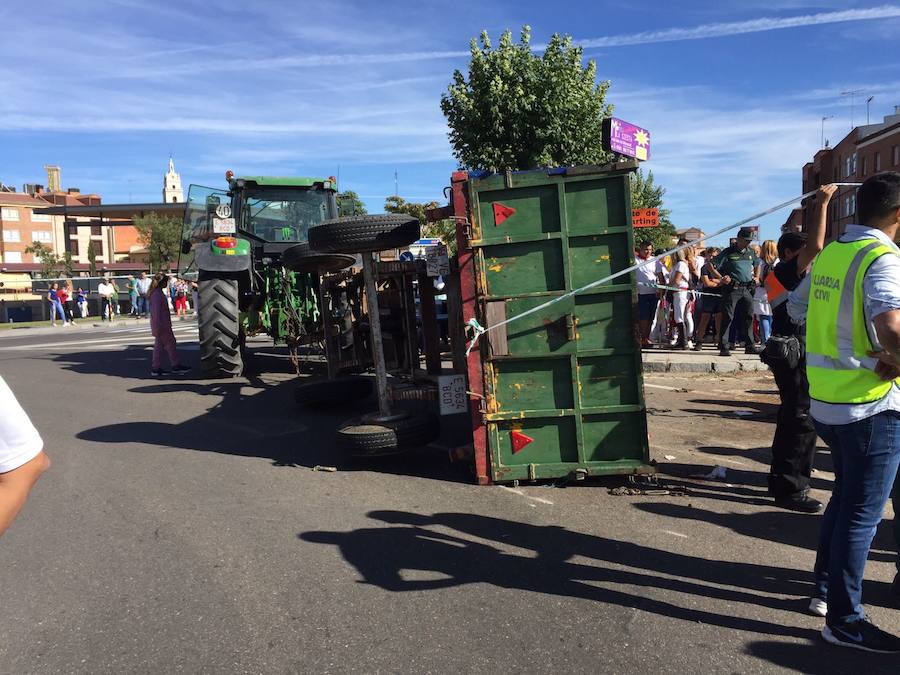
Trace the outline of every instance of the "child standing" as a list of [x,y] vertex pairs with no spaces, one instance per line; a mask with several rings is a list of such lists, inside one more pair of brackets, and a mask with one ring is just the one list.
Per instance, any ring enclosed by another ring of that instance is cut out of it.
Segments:
[[147,299],[150,309],[150,318],[151,332],[155,339],[152,358],[151,371],[151,376],[159,376],[165,373],[161,366],[162,350],[166,351],[173,372],[182,373],[190,370],[189,366],[181,365],[179,361],[176,346],[166,295],[164,291],[167,285],[168,278],[165,273],[159,272],[153,276],[147,295]]

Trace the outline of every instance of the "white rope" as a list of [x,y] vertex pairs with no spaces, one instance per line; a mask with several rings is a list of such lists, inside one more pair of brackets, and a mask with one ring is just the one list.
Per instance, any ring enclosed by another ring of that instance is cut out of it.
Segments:
[[[485,327],[481,326],[473,316],[466,324],[474,329],[474,334],[467,347],[466,354],[469,354],[483,334],[507,324],[543,310],[556,303],[630,273],[647,264],[656,263],[658,258],[662,258],[695,245],[700,242],[720,235],[726,232],[743,226],[753,221],[778,211],[815,194],[819,189],[808,192],[724,227],[712,233],[671,249],[651,259],[637,263],[625,269],[580,287],[498,323]],[[838,187],[851,186],[858,187],[861,183],[851,183],[832,183]]]
[[649,288],[654,288],[662,290],[670,290],[674,292],[688,292],[695,295],[715,297],[721,297],[721,293],[711,293],[688,288],[673,287],[664,285],[638,282],[638,285]]

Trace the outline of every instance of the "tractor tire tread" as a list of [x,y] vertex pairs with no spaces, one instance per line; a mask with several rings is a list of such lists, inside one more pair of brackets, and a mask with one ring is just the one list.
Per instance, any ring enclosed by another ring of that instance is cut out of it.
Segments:
[[439,418],[432,413],[416,413],[411,416],[397,421],[377,424],[367,423],[359,419],[353,419],[343,424],[338,430],[338,445],[355,456],[372,456],[422,447],[434,440],[439,434]]
[[309,244],[318,252],[353,254],[380,251],[408,246],[420,237],[420,225],[417,218],[404,214],[383,214],[344,217],[326,221],[309,229]]
[[238,284],[237,280],[204,275],[199,281],[199,325],[201,368],[204,374],[210,377],[234,377],[242,374],[243,364],[240,348],[240,337],[238,293]]

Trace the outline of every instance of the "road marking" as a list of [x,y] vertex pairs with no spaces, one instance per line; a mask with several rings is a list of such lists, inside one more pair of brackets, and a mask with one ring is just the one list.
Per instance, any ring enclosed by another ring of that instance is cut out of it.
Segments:
[[0,351],[31,351],[45,349],[51,350],[70,349],[81,349],[87,346],[123,346],[138,345],[148,343],[152,343],[154,339],[152,335],[148,335],[131,338],[122,337],[100,338],[92,340],[84,340],[44,343],[11,346],[7,347],[0,346]]
[[553,505],[553,502],[544,498],[531,496],[521,490],[516,488],[512,488],[502,485],[498,487],[500,487],[505,490],[542,504]]
[[646,387],[661,389],[669,391],[681,391],[684,389],[682,388],[673,387],[667,386],[654,384],[645,382],[644,385]]
[[689,538],[688,535],[668,530],[661,530],[665,533],[674,536],[682,538]]

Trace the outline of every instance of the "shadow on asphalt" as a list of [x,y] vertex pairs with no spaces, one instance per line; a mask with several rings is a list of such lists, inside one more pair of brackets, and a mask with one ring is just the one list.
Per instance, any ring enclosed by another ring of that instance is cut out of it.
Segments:
[[[775,420],[780,404],[749,400],[705,399],[692,399],[687,402],[707,406],[718,406],[725,409],[707,408],[696,409],[686,408],[681,408],[680,413],[689,413],[704,416],[717,416],[729,419],[742,419],[748,421],[764,421]],[[750,415],[743,414],[747,409],[756,410]]]
[[[764,635],[792,638],[807,641],[801,645],[759,641],[752,643],[747,653],[772,663],[796,666],[800,672],[853,672],[894,662],[888,657],[858,653],[823,656],[826,646],[822,645],[815,630],[752,618],[758,612],[740,606],[803,612],[809,588],[809,572],[766,565],[706,559],[621,541],[588,535],[555,526],[541,526],[467,513],[439,513],[429,516],[399,511],[372,511],[367,516],[388,525],[343,532],[313,530],[296,535],[305,542],[337,546],[346,561],[355,567],[365,583],[393,592],[426,591],[480,583],[631,608],[681,620]],[[697,607],[697,597],[737,604],[726,614]],[[682,602],[652,598],[655,588],[685,595]],[[522,556],[507,552],[507,546],[523,550]],[[817,669],[815,664],[828,664],[835,669]],[[771,595],[798,596],[794,600]]]
[[[288,359],[255,354],[247,362],[247,376],[228,380],[195,380],[190,373],[183,377],[153,378],[148,374],[149,350],[135,346],[112,358],[109,352],[85,352],[61,355],[54,359],[69,369],[80,373],[100,374],[130,379],[143,378],[153,383],[126,389],[129,394],[167,396],[177,406],[174,394],[208,398],[209,406],[205,413],[180,423],[149,421],[115,423],[82,430],[75,436],[80,439],[100,443],[140,443],[189,450],[270,459],[275,466],[300,467],[330,466],[342,471],[365,470],[449,481],[473,482],[469,472],[459,465],[452,465],[444,452],[427,448],[392,457],[368,460],[355,459],[335,447],[336,428],[345,420],[376,408],[374,401],[357,401],[352,405],[327,408],[302,408],[294,402],[294,388],[302,379],[263,379],[259,373],[294,375]],[[196,358],[198,352],[183,352]]]
[[879,655],[827,645],[820,638],[813,642],[803,644],[769,641],[757,641],[750,643],[744,652],[759,659],[792,671],[809,675],[829,675],[862,672],[873,674],[895,674],[898,670],[896,655]]
[[[807,549],[813,551],[817,549],[821,517],[774,508],[769,510],[746,513],[720,513],[704,509],[694,505],[659,502],[634,504],[635,508],[654,515],[680,519],[706,522],[732,531],[743,536]],[[897,559],[890,521],[884,519],[878,529],[870,551],[869,560],[894,563]],[[889,584],[866,581],[867,595],[878,601],[874,604],[887,603]],[[710,495],[698,494],[704,498]]]

